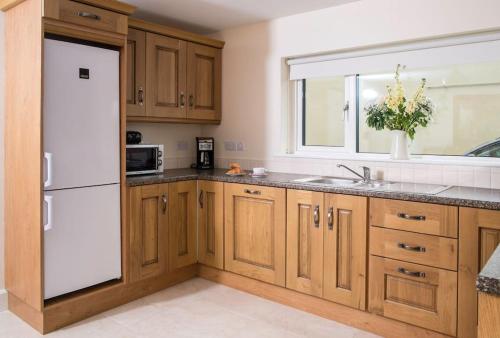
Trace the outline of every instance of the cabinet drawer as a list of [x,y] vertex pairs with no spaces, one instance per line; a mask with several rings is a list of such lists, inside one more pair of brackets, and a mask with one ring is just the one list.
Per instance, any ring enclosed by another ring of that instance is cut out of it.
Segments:
[[457,254],[458,244],[456,239],[408,232],[396,230],[374,227],[370,227],[370,254],[421,264],[457,271]]
[[128,16],[107,10],[68,0],[46,0],[44,7],[44,16],[62,21],[89,27],[96,29],[118,33],[126,35],[128,31]]
[[427,234],[456,238],[458,233],[458,207],[404,201],[373,198],[370,201],[370,225],[381,227],[390,228]]
[[374,313],[453,336],[456,336],[457,312],[457,276],[456,272],[388,259],[370,255],[369,311]]

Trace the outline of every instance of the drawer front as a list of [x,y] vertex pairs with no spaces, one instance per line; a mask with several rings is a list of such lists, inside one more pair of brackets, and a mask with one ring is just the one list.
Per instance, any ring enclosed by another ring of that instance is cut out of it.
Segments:
[[90,27],[96,29],[118,33],[126,35],[128,31],[128,16],[103,9],[68,0],[47,0],[45,3],[44,16],[62,21]]
[[374,255],[382,256],[399,260],[437,267],[457,271],[458,241],[455,239],[408,232],[376,227],[371,226],[370,229],[370,253]]
[[370,201],[370,225],[434,235],[457,238],[458,232],[458,207],[404,201],[373,198]]
[[457,314],[457,276],[456,272],[409,263],[402,262],[375,256],[370,256],[369,311],[381,315],[452,336],[456,336]]

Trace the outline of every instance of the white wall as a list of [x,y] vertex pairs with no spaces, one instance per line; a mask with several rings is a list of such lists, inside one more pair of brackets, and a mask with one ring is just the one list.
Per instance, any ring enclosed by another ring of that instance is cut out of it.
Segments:
[[[301,172],[315,174],[343,175],[347,172],[338,171],[333,160],[307,160],[280,156],[283,152],[283,135],[286,130],[282,116],[282,61],[284,57],[328,52],[349,48],[353,48],[461,33],[500,28],[500,21],[497,14],[500,10],[500,0],[418,0],[363,0],[335,7],[226,30],[213,35],[227,42],[223,51],[223,117],[221,126],[202,127],[205,135],[215,136],[217,143],[218,165],[225,166],[230,161],[238,160],[246,167],[264,165],[273,170]],[[375,169],[379,177],[395,180],[413,180],[421,182],[454,184],[500,188],[500,168],[486,168],[467,166],[414,165],[391,162],[364,163]],[[223,141],[242,141],[246,148],[243,152],[223,151]],[[351,160],[350,164],[361,164]]]
[[5,84],[4,77],[4,14],[0,11],[0,312],[2,307],[2,297],[1,290],[4,289],[4,183],[4,148],[3,144],[4,132],[4,93]]

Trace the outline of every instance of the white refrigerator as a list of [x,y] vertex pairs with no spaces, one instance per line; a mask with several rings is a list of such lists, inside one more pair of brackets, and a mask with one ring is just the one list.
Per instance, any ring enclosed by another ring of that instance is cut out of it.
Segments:
[[119,52],[115,50],[46,38],[44,42],[43,148],[44,158],[44,298],[48,299],[121,277],[120,185]]

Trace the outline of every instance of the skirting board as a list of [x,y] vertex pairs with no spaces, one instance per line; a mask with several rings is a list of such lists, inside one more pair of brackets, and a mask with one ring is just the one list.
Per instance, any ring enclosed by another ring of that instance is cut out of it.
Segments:
[[5,289],[0,289],[0,312],[7,310],[7,293]]

